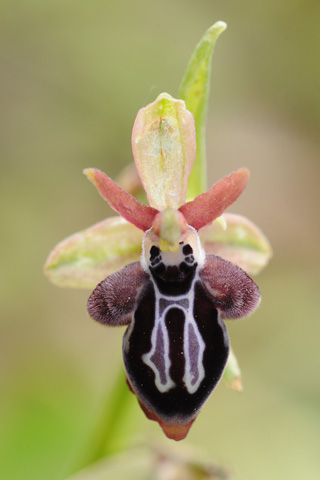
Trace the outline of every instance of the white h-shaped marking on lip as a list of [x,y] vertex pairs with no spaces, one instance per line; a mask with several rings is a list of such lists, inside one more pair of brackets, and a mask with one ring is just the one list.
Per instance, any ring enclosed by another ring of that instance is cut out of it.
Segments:
[[[151,368],[155,374],[155,382],[156,386],[161,393],[167,392],[176,385],[171,378],[169,372],[171,365],[171,361],[169,355],[169,335],[164,321],[166,312],[171,306],[167,307],[160,315],[160,298],[162,298],[155,284],[154,285],[156,298],[155,321],[151,337],[151,342],[152,346],[150,351],[142,356],[143,362]],[[163,350],[164,368],[165,384],[162,383],[159,369],[152,360],[152,358],[156,350],[157,342],[157,335],[160,334],[159,330],[161,330],[163,341]]]
[[[197,326],[194,320],[193,316],[187,315],[184,328],[184,352],[186,361],[185,362],[185,372],[183,380],[189,393],[191,394],[195,393],[198,389],[205,375],[203,364],[203,355],[205,348],[205,344]],[[195,375],[191,370],[191,357],[192,353],[189,348],[190,346],[190,328],[188,327],[192,327],[194,335],[196,336],[197,341],[199,350],[197,356],[197,371],[198,373],[197,380],[194,384],[192,383],[194,379]]]
[[[150,351],[142,356],[143,362],[151,368],[155,374],[155,384],[157,388],[161,393],[165,393],[176,386],[170,376],[171,361],[169,355],[169,348],[170,348],[168,331],[165,322],[166,313],[172,308],[178,308],[183,311],[185,316],[183,345],[185,360],[185,371],[183,379],[188,392],[192,394],[196,392],[205,375],[203,364],[203,355],[205,348],[205,343],[200,333],[197,325],[193,316],[194,298],[194,287],[195,283],[198,279],[196,276],[187,295],[182,295],[175,297],[169,297],[161,294],[153,281],[155,292],[156,307],[155,310],[155,322],[151,337],[151,342],[152,346]],[[165,383],[162,383],[161,376],[158,366],[153,362],[152,358],[156,351],[157,345],[157,335],[162,334],[163,342],[163,347],[164,371]],[[198,345],[197,362],[197,381],[192,383],[195,375],[192,371],[191,365],[190,336],[190,326],[195,336]],[[160,313],[160,299],[170,300],[170,304]],[[188,299],[188,308],[183,308],[177,301]]]

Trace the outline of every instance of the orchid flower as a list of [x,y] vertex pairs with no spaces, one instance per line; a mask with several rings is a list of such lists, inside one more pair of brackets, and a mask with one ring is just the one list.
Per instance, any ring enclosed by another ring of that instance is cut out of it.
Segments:
[[[119,326],[127,325],[123,343],[123,354],[128,383],[148,418],[158,421],[167,436],[177,440],[184,438],[200,409],[218,383],[224,371],[229,355],[229,338],[223,319],[243,317],[253,312],[260,300],[259,289],[247,273],[238,266],[218,256],[206,253],[214,245],[210,239],[216,228],[214,222],[243,192],[249,176],[248,170],[242,168],[221,179],[206,192],[186,203],[187,184],[195,154],[195,130],[193,117],[182,100],[176,100],[167,94],[161,94],[156,101],[139,111],[133,129],[132,144],[135,163],[149,201],[149,206],[142,204],[98,169],[91,168],[84,171],[106,201],[129,225],[118,218],[112,220],[116,226],[125,224],[128,228],[126,242],[130,242],[130,230],[142,230],[140,259],[129,264],[103,279],[94,290],[88,301],[88,311],[90,316],[104,325]],[[54,251],[48,261],[52,268],[56,257],[76,240],[72,236]],[[85,240],[95,231],[102,228],[99,224],[81,237]],[[201,230],[206,226],[204,248],[201,242]],[[113,242],[107,239],[105,249],[114,247]],[[247,223],[240,219],[243,228]],[[139,237],[135,235],[132,243]]]
[[109,218],[64,240],[50,254],[46,264],[46,274],[58,285],[94,289],[88,300],[88,314],[103,325],[116,326],[127,326],[123,341],[123,356],[128,385],[137,398],[147,417],[158,422],[168,437],[177,440],[185,438],[198,413],[224,374],[225,379],[238,389],[239,368],[232,352],[224,320],[240,318],[251,314],[261,301],[258,287],[248,274],[258,273],[270,258],[271,249],[268,241],[257,227],[243,216],[223,213],[245,189],[249,176],[248,169],[242,168],[221,179],[205,192],[187,199],[188,181],[196,153],[196,127],[193,114],[187,109],[184,101],[175,99],[164,92],[154,102],[138,111],[132,134],[132,147],[135,164],[143,187],[147,195],[149,205],[142,204],[101,171],[95,168],[88,168],[84,172],[110,206],[119,216]]

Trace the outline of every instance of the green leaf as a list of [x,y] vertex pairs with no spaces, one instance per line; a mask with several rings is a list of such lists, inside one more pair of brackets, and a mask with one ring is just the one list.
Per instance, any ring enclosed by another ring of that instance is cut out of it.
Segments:
[[239,266],[249,274],[253,275],[257,274],[266,266],[272,255],[272,250],[269,241],[257,226],[245,217],[234,214],[224,214],[223,216],[227,225],[225,231],[217,221],[201,229],[199,233],[201,241],[207,254],[212,254],[217,255]]
[[45,272],[51,281],[61,287],[84,288],[92,289],[107,276],[123,267],[129,263],[139,261],[143,236],[143,232],[120,217],[111,217],[82,231],[69,236],[57,245],[50,254],[45,265]]
[[184,101],[175,99],[163,92],[154,102],[139,110],[134,125],[132,133],[132,147],[135,163],[144,188],[146,192],[150,206],[160,210],[168,208],[178,208],[185,202],[188,179],[194,159],[196,146],[195,141],[195,129],[193,115],[187,110]]
[[187,108],[194,116],[196,128],[196,140],[197,150],[195,160],[189,180],[187,194],[187,199],[191,200],[196,196],[206,190],[206,166],[205,143],[205,127],[207,103],[210,85],[211,56],[217,39],[222,32],[226,29],[226,25],[223,21],[218,21],[206,31],[192,55],[181,83],[179,91],[179,98],[185,100]]

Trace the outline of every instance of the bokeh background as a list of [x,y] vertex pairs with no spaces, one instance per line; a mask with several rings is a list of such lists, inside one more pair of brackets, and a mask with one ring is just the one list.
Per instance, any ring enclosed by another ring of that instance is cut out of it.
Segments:
[[[247,166],[251,172],[250,185],[231,211],[246,215],[261,227],[273,244],[274,258],[266,270],[257,277],[264,300],[253,317],[230,324],[229,333],[243,372],[244,392],[240,395],[220,385],[199,416],[185,443],[203,449],[209,456],[233,466],[246,480],[320,478],[319,288],[320,78],[320,2],[316,0],[197,0],[129,1],[85,0],[2,0],[0,6],[0,163],[1,254],[0,295],[1,320],[0,325],[0,478],[7,480],[62,480],[88,440],[120,369],[122,329],[106,329],[90,320],[86,312],[87,291],[65,290],[52,286],[42,274],[43,264],[51,248],[64,237],[102,219],[112,213],[83,175],[82,168],[96,166],[114,177],[132,160],[130,138],[132,126],[137,111],[164,90],[175,96],[190,54],[206,29],[217,20],[227,21],[228,28],[218,41],[213,59],[213,74],[207,125],[208,185],[237,168]],[[130,419],[132,438],[151,438],[171,448],[156,424],[148,421],[135,403]]]

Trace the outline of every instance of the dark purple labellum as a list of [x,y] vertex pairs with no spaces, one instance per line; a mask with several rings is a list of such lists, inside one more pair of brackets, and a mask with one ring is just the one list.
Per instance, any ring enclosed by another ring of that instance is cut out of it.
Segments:
[[222,318],[236,318],[249,314],[258,304],[260,297],[258,287],[244,271],[219,257],[204,255],[197,232],[189,226],[187,232],[176,251],[161,251],[152,230],[147,232],[144,239],[141,265],[135,263],[108,277],[96,287],[88,302],[88,311],[93,318],[107,325],[129,325],[125,333],[123,343],[123,355],[128,382],[148,417],[159,422],[168,437],[178,440],[184,438],[199,411],[218,383],[223,373],[229,354],[229,338]]

